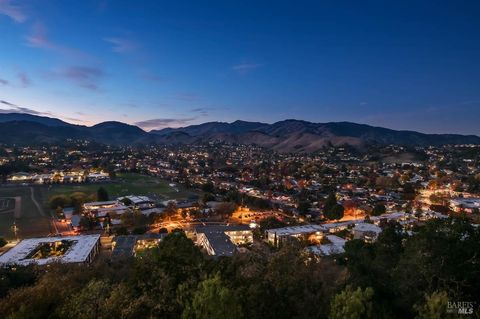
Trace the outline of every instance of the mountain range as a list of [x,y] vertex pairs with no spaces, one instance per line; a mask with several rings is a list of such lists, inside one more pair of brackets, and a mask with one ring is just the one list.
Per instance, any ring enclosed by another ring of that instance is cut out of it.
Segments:
[[20,113],[5,113],[0,115],[0,143],[23,145],[46,143],[57,143],[72,139],[84,139],[106,144],[117,145],[150,144],[189,144],[213,141],[222,141],[226,142],[258,145],[281,152],[309,152],[317,150],[327,145],[349,145],[357,147],[362,147],[369,144],[385,145],[392,144],[397,145],[416,146],[458,144],[480,144],[480,137],[473,135],[445,134],[426,134],[413,131],[401,131],[361,124],[346,122],[315,123],[298,120],[286,120],[270,124],[256,122],[236,121],[231,123],[221,122],[210,122],[178,128],[168,128],[147,132],[136,126],[114,121],[104,122],[89,127],[67,123],[59,119]]

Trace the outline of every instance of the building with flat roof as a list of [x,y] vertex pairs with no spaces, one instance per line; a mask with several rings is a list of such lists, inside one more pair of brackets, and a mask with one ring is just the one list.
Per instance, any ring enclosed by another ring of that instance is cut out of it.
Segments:
[[312,246],[306,248],[307,252],[311,253],[317,256],[328,256],[345,253],[345,246],[346,240],[340,237],[333,235],[327,235],[326,237],[330,243],[320,245]]
[[98,253],[100,244],[100,235],[79,235],[81,236],[49,237],[25,239],[21,241],[14,247],[0,256],[0,265],[4,266],[17,265],[25,265],[34,264],[43,265],[54,262],[67,263],[90,263]]
[[378,226],[374,224],[366,223],[357,223],[353,229],[353,235],[354,239],[361,239],[365,241],[366,242],[374,242],[382,231],[382,229]]
[[266,238],[268,242],[274,245],[277,245],[283,242],[293,239],[302,239],[307,240],[313,242],[319,242],[328,231],[323,225],[309,224],[305,225],[286,227],[266,230]]
[[[361,221],[359,220],[350,220],[346,221],[340,222],[326,223],[321,225],[330,233],[333,233],[347,229],[354,226],[355,224],[356,223]],[[363,221],[363,220],[364,219],[360,220]]]
[[237,246],[243,244],[253,243],[253,233],[249,226],[245,225],[213,225],[211,226],[200,226],[195,228],[196,244],[202,247],[209,255],[216,256],[231,256],[237,252]]
[[99,172],[101,173],[91,173],[87,175],[87,180],[91,182],[94,182],[108,180],[110,179],[110,177],[108,173]]
[[120,215],[124,213],[129,209],[123,203],[116,201],[104,201],[100,202],[92,202],[84,203],[83,206],[85,212],[91,214],[96,217],[104,217],[108,214],[113,215],[111,214]]
[[127,196],[119,197],[117,200],[120,202],[127,200],[131,202],[133,206],[140,208],[150,208],[155,206],[155,202],[152,200],[147,196],[142,196],[131,195]]
[[160,242],[167,234],[165,233],[156,234],[152,233],[140,235],[133,235],[117,236],[113,239],[112,244],[112,259],[119,259],[131,257],[136,255],[139,251],[157,246]]
[[449,205],[452,210],[456,212],[460,212],[464,211],[470,213],[474,212],[474,210],[480,210],[480,198],[457,198],[450,200],[450,201]]

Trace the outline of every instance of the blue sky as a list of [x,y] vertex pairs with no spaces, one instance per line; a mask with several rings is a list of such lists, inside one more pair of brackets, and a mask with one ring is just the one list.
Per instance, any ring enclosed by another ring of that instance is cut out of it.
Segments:
[[480,1],[474,1],[232,1],[207,1],[37,0],[0,0],[0,112],[19,111],[58,117],[70,122],[88,125],[107,120],[115,120],[140,125],[147,130],[169,126],[182,126],[210,121],[233,121],[237,119],[268,122],[294,118],[317,122],[350,121],[400,129],[411,129],[426,132],[442,132],[480,134],[480,34]]

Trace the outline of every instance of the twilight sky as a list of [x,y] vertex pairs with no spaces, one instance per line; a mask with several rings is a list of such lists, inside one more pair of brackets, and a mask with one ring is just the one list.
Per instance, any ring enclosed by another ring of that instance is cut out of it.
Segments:
[[116,0],[0,0],[0,112],[17,111],[56,117],[75,123],[89,125],[108,120],[116,120],[139,125],[145,129],[182,126],[210,121],[233,121],[237,119],[270,122],[291,118],[320,122],[349,121],[399,129],[412,129],[424,132],[480,134],[480,0],[350,1],[303,1],[155,0],[148,1]]

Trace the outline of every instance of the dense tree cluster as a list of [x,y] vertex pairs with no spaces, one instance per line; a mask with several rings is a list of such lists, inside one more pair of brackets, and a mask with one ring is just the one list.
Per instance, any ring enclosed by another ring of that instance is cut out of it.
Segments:
[[337,203],[337,201],[336,196],[334,192],[330,193],[326,200],[324,204],[324,211],[323,213],[324,217],[330,220],[337,220],[341,219],[344,215],[344,207],[341,205]]
[[0,270],[0,318],[316,318],[429,318],[446,317],[446,302],[451,301],[476,301],[480,295],[479,257],[480,245],[480,231],[462,219],[432,221],[409,235],[397,224],[386,224],[377,242],[370,244],[357,240],[348,241],[345,254],[338,259],[328,258],[317,259],[304,253],[300,245],[288,244],[277,249],[256,243],[248,252],[229,258],[208,258],[181,232],[170,233],[156,248],[145,251],[134,258],[118,262],[99,260],[88,266],[66,265],[51,265],[47,267],[20,267]]
[[422,316],[441,296],[448,297],[441,299],[442,311],[442,318],[446,317],[446,300],[453,301],[475,301],[480,299],[480,230],[472,226],[468,219],[460,218],[430,221],[424,226],[419,228],[413,235],[409,235],[396,223],[384,225],[383,231],[376,242],[371,244],[358,240],[352,240],[346,243],[344,261],[348,269],[349,277],[348,282],[355,287],[370,288],[374,289],[374,318],[409,318],[417,315],[423,318],[438,318],[434,316]]

